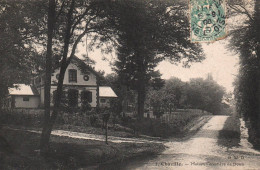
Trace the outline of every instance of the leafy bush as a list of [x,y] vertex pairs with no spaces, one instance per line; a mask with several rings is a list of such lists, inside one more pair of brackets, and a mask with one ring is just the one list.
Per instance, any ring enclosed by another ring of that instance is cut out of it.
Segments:
[[139,133],[151,136],[160,137],[168,137],[173,135],[174,134],[179,133],[180,130],[175,126],[173,125],[161,122],[159,119],[145,119],[141,120],[135,120],[131,121],[128,125],[128,127],[132,128],[135,132],[139,134]]
[[152,119],[146,118],[141,120],[131,119],[127,120],[127,118],[124,118],[122,122],[124,126],[126,126],[129,128],[133,129],[135,132],[151,136],[158,137],[169,137],[178,135],[182,135],[186,128],[185,128],[188,124],[192,122],[197,118],[203,115],[203,113],[201,112],[185,112],[181,113],[177,113],[169,115],[167,118],[162,117],[157,119]]
[[[25,126],[38,127],[42,127],[43,123],[44,116],[44,112],[42,111],[40,112],[36,109],[29,109],[31,110],[26,110],[2,111],[0,115],[0,124],[17,125]],[[74,112],[62,111],[58,114],[55,124],[58,125],[68,125],[81,126],[85,127],[87,126],[91,126],[91,122],[90,118],[92,114],[93,115],[96,114],[94,110],[86,112],[75,112],[78,110],[74,110]],[[98,126],[98,123],[102,121],[99,121],[97,119],[95,125]]]
[[91,115],[90,118],[90,123],[92,127],[96,126],[97,124],[98,117],[95,115]]
[[64,124],[68,125],[81,126],[90,126],[90,122],[89,115],[83,114],[76,112],[78,113],[73,113],[73,114],[65,112],[62,112],[62,113],[58,115],[56,122],[57,125],[64,125]]
[[29,113],[25,111],[2,111],[0,117],[0,123],[2,124],[15,125],[30,126],[37,127],[41,127],[43,122],[43,114],[37,113]]

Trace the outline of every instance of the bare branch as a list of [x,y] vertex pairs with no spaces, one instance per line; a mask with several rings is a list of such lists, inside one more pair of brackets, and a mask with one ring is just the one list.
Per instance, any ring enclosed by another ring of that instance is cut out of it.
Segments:
[[65,5],[65,0],[63,0],[62,3],[62,4],[59,11],[56,16],[55,19],[56,22],[59,16],[60,16],[63,9]]
[[[71,35],[72,35],[77,25],[80,23],[83,18],[86,16],[87,13],[88,13],[88,9],[85,10],[85,12],[81,15],[80,15],[74,19],[74,21],[76,20],[76,22],[74,23],[74,25],[72,26]],[[76,19],[77,19],[77,20]]]
[[254,20],[247,10],[246,8],[241,5],[236,5],[242,8],[243,10],[240,9],[234,5],[235,6],[231,5],[228,5],[229,7],[239,13],[247,15],[247,16],[251,21],[255,21]]
[[85,29],[77,38],[72,47],[72,50],[70,56],[67,61],[67,63],[70,63],[71,60],[74,55],[78,44],[83,37],[84,37],[88,30],[87,27],[88,29],[88,25],[86,25]]
[[240,4],[241,5],[237,5],[239,6],[244,10],[243,13],[247,15],[250,19],[252,22],[254,20],[251,15],[250,15],[248,11],[245,7]]
[[64,45],[63,49],[64,49],[63,53],[62,60],[61,62],[68,65],[68,63],[66,62],[68,51],[70,38],[71,38],[70,32],[72,23],[72,18],[75,2],[75,0],[73,0],[71,3],[69,11],[67,15],[67,23],[65,35],[64,40]]
[[246,27],[241,28],[228,32],[230,33],[226,36],[230,36],[237,33],[242,31],[243,30],[248,29],[247,25]]

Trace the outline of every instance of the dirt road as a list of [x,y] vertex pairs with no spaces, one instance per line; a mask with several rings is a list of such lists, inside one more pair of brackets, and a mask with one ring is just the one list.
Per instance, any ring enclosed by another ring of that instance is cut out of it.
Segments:
[[[64,130],[53,130],[51,133],[51,135],[57,136],[68,137],[76,139],[94,140],[99,141],[105,141],[105,135],[90,134],[77,132],[70,131]],[[108,136],[108,140],[109,142],[118,143],[163,143],[162,141],[151,139],[137,138],[131,137],[133,138],[120,137],[112,136]],[[5,128],[20,131],[27,131],[29,132],[41,134],[41,131],[39,130],[23,130],[16,128],[5,127]]]
[[[130,163],[126,165],[124,169],[138,169],[142,170],[147,169],[175,169],[186,169],[184,170],[196,169],[200,170],[207,169],[237,169],[235,170],[244,169],[260,169],[260,152],[252,149],[251,145],[247,142],[245,129],[241,128],[242,133],[240,142],[238,147],[228,148],[219,144],[218,143],[219,132],[224,128],[224,124],[228,117],[229,116],[214,116],[192,137],[185,141],[177,142],[168,142],[165,144],[168,148],[160,155],[153,159],[145,161],[139,161]],[[243,128],[243,121],[241,126]]]

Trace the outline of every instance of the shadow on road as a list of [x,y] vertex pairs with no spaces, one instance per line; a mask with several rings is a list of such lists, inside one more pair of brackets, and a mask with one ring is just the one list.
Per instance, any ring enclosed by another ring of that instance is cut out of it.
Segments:
[[239,146],[240,140],[240,122],[238,117],[230,116],[230,118],[229,116],[225,122],[224,127],[219,133],[218,142],[218,144],[222,146],[227,147],[227,149],[234,147],[235,147]]

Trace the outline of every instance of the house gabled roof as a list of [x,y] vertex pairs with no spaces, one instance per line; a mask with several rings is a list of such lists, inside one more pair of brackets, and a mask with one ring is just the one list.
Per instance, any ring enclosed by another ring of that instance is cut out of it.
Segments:
[[112,97],[111,98],[117,97],[117,96],[114,91],[113,91],[111,87],[107,86],[100,86],[99,89],[99,96],[102,97],[110,97],[108,98]]
[[71,61],[72,64],[74,64],[79,67],[79,68],[83,73],[87,72],[91,72],[92,73],[96,76],[100,78],[103,78],[103,76],[92,68],[91,66],[86,64],[82,59],[80,59],[76,56],[74,56]]
[[[74,56],[71,60],[70,64],[74,64],[83,72],[81,73],[86,73],[90,72],[94,74],[95,76],[99,78],[99,80],[103,80],[105,79],[103,75],[102,74],[98,72],[93,68],[89,65],[84,62],[85,61],[81,59],[76,56]],[[59,63],[55,65],[53,69],[53,71],[54,71],[60,68],[60,64],[62,63]],[[41,76],[44,76],[45,75],[45,71],[43,71],[39,72],[40,77]]]
[[30,96],[39,95],[36,89],[33,89],[35,88],[29,85],[21,84],[16,84],[14,85],[15,87],[7,89],[9,90],[9,94],[12,95],[26,95]]

